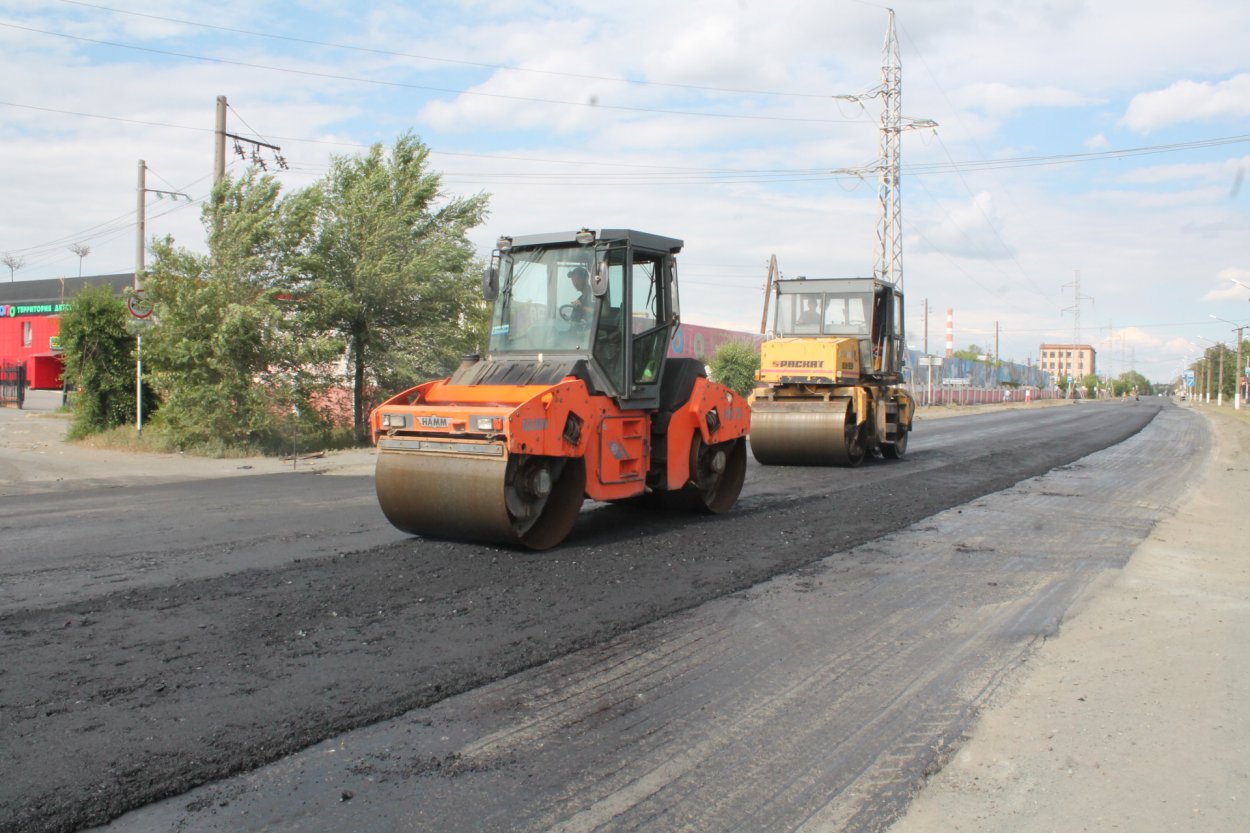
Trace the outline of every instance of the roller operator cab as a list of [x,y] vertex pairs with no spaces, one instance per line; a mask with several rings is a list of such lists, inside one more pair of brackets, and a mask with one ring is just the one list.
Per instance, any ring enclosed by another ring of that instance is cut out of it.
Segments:
[[869,453],[895,459],[904,456],[915,404],[901,383],[905,349],[902,293],[895,285],[876,279],[780,280],[776,285],[774,335],[761,346],[761,365],[750,400],[752,408],[751,449],[760,464],[858,466]]
[[542,550],[559,544],[571,531],[584,499],[615,501],[651,495],[717,514],[735,505],[745,474],[749,407],[743,398],[707,378],[700,361],[667,357],[668,344],[678,323],[676,260],[682,241],[636,230],[583,231],[500,238],[486,273],[483,290],[493,305],[486,355],[470,355],[450,378],[418,385],[384,402],[370,416],[377,451],[376,488],[381,508],[395,527],[422,536],[484,540]]

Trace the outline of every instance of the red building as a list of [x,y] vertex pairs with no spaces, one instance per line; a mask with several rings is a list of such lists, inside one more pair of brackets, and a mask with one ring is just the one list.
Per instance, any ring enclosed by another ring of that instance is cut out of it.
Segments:
[[0,366],[24,366],[28,386],[33,389],[60,389],[63,366],[59,337],[60,315],[72,301],[73,296],[86,285],[108,284],[119,297],[127,287],[133,286],[133,274],[122,274],[0,283]]

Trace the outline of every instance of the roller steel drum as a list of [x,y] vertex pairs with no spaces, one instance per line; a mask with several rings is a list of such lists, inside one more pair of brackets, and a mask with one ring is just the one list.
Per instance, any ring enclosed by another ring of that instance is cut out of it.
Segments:
[[860,428],[856,426],[850,400],[835,400],[830,402],[808,401],[783,404],[757,400],[752,406],[750,444],[756,460],[764,465],[824,465],[857,466],[863,461],[867,448]]
[[583,461],[532,457],[485,458],[443,453],[379,451],[374,481],[379,503],[388,520],[399,529],[423,537],[484,541],[541,550],[560,544],[572,528],[584,498],[585,478]]

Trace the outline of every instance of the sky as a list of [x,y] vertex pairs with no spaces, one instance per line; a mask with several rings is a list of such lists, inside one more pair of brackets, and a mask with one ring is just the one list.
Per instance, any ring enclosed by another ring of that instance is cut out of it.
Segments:
[[[441,175],[444,199],[489,194],[489,217],[470,237],[484,258],[499,236],[582,228],[635,228],[684,240],[679,262],[682,319],[695,324],[758,332],[770,257],[786,278],[871,276],[878,249],[882,69],[888,7],[862,0],[592,0],[220,1],[211,5],[187,0],[0,0],[0,253],[20,263],[0,281],[130,272],[135,269],[140,159],[144,164],[145,232],[203,252],[202,206],[212,184],[215,101],[227,98],[227,132],[262,143],[227,147],[229,172],[238,177],[256,155],[293,192],[326,175],[332,156],[354,156],[410,132],[431,149],[430,168]],[[1168,382],[1215,343],[1233,343],[1235,325],[1250,325],[1250,133],[1250,4],[1237,0],[898,0],[893,5],[901,67],[900,199],[908,342],[937,355],[944,351],[947,310],[952,310],[955,349],[974,346],[1009,361],[1037,363],[1041,343],[1091,343],[1101,373],[1139,372],[1151,381]]]

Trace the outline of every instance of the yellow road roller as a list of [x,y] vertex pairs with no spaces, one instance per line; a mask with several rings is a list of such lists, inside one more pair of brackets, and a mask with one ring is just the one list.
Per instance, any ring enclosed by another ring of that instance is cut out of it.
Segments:
[[905,353],[902,292],[892,283],[873,278],[813,279],[798,278],[776,281],[774,336],[762,344],[760,368],[749,400],[751,407],[750,449],[758,462],[767,465],[819,465],[858,466],[870,454],[898,460],[904,455],[916,405],[900,382]]
[[666,355],[677,320],[676,257],[682,240],[626,229],[586,230],[499,238],[486,273],[483,290],[493,306],[487,354],[469,356],[451,377],[418,385],[387,400],[371,413],[371,430],[377,450],[376,493],[385,516],[399,529],[421,536],[486,541],[540,550],[559,544],[571,531],[584,500],[618,501],[647,497],[715,514],[734,507],[744,480],[749,410],[745,398],[707,378],[701,362]]

